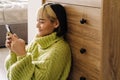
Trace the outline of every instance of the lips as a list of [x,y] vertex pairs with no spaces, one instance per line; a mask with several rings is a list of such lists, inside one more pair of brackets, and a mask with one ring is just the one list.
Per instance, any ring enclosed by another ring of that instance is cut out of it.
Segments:
[[39,29],[38,29],[39,32],[43,31]]

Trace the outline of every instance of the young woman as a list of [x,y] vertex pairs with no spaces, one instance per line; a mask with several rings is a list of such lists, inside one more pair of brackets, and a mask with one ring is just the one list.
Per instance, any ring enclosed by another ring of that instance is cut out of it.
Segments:
[[16,34],[12,34],[8,36],[6,36],[6,48],[7,46],[10,50],[10,53],[8,57],[6,59],[6,63],[5,61],[6,68],[8,71],[8,79],[11,80],[66,80],[70,71],[71,63],[71,53],[70,48],[68,44],[64,39],[64,36],[67,30],[67,24],[66,15],[64,7],[59,4],[48,3],[46,4],[45,4],[39,9],[37,17],[37,24],[38,32],[37,34],[31,43],[31,45],[30,43],[26,49],[25,48],[25,43],[23,39],[19,38],[18,38]]

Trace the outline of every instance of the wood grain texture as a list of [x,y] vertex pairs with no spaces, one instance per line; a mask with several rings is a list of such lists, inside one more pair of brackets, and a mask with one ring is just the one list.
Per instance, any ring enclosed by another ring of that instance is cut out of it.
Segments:
[[[72,32],[77,33],[75,34],[80,36],[78,37],[82,37],[82,38],[94,41],[94,42],[99,44],[101,41],[102,40],[101,33],[102,28],[101,27],[102,23],[101,25],[101,10],[97,8],[88,7],[80,6],[66,5],[64,4],[65,9],[66,9],[68,21],[68,32]],[[86,19],[87,22],[85,24],[81,24],[80,21],[82,18]]]
[[48,0],[46,1],[53,2],[61,3],[72,4],[77,5],[88,6],[101,8],[101,0]]
[[103,45],[102,49],[103,57],[101,66],[102,65],[103,80],[120,80],[120,0],[103,0],[103,44],[101,45]]
[[[71,73],[70,78],[69,80],[79,80],[81,76],[87,77],[85,78],[88,80],[101,80],[99,75],[101,74],[101,43],[102,37],[101,33],[102,35],[101,30],[102,30],[101,25],[102,27],[101,20],[101,9],[97,8],[89,7],[82,6],[70,5],[63,4],[66,10],[68,19],[68,30],[67,37],[68,41],[71,46],[73,56],[71,57],[73,58],[72,69]],[[81,18],[85,18],[87,21],[88,22],[84,24],[80,24],[80,20]],[[81,48],[84,48],[88,51],[84,54],[81,54],[80,51]]]

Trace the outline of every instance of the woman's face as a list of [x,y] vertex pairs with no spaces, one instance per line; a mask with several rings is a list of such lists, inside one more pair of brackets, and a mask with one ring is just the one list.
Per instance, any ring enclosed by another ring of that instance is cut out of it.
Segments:
[[52,22],[47,18],[41,18],[37,20],[37,22],[38,34],[36,35],[43,37],[41,36],[45,36],[52,33],[53,32],[56,27],[57,29],[57,23],[56,22]]

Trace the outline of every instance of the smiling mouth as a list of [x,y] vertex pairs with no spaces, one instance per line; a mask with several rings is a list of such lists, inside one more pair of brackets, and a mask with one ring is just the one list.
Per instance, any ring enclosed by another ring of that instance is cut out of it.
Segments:
[[38,32],[41,32],[43,30],[38,29]]

